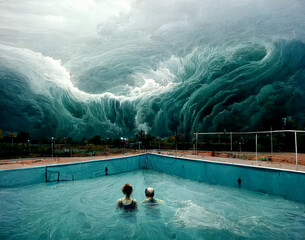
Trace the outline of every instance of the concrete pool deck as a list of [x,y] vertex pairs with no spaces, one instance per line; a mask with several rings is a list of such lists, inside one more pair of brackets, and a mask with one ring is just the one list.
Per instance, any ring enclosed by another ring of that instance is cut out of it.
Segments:
[[[155,151],[147,151],[153,153],[158,153],[164,155],[193,159],[227,163],[238,164],[253,166],[257,166],[280,169],[289,170],[296,170],[300,171],[305,172],[305,167],[304,163],[303,158],[305,159],[305,154],[297,154],[300,158],[300,163],[297,169],[293,159],[294,155],[291,153],[281,154],[283,160],[279,161],[274,161],[250,160],[244,159],[223,157],[213,156],[207,156],[201,152],[197,155],[193,155],[191,151]],[[138,151],[134,153],[130,152],[123,154],[114,154],[102,156],[76,157],[65,157],[43,158],[34,158],[12,159],[0,160],[0,170],[8,169],[25,168],[37,166],[49,165],[61,163],[70,163],[88,161],[92,160],[107,159],[129,156],[145,153],[144,151]]]
[[107,159],[136,155],[140,153],[127,153],[125,154],[114,154],[102,156],[98,156],[78,157],[57,157],[51,158],[53,157],[43,158],[28,158],[14,159],[10,159],[0,160],[0,170],[11,169],[25,168],[39,166],[50,165],[62,163],[71,163],[103,159]]

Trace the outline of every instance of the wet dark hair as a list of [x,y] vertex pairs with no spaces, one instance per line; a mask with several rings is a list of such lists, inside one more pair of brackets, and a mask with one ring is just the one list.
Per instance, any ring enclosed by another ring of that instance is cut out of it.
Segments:
[[132,186],[128,183],[126,183],[122,188],[122,190],[123,194],[125,194],[128,198],[130,196],[133,190]]

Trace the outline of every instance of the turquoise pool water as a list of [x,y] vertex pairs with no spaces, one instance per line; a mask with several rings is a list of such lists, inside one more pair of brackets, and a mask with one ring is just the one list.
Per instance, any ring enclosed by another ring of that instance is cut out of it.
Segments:
[[[271,195],[234,188],[206,184],[162,173],[152,170],[137,170],[137,171],[93,179],[56,183],[45,183],[15,188],[6,188],[0,189],[0,239],[305,239],[305,204],[291,201]],[[156,197],[165,200],[159,207],[149,208],[140,204],[138,213],[125,213],[115,209],[116,201],[123,196],[120,189],[128,181],[134,188],[133,196],[139,202],[145,198],[144,190],[148,185],[156,188]]]

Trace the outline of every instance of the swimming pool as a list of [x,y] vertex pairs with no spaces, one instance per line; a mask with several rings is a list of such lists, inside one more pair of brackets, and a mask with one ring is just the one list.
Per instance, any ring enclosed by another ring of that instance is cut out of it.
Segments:
[[281,196],[288,199],[305,203],[305,189],[304,185],[305,179],[305,172],[268,168],[236,164],[224,163],[190,159],[146,153],[138,155],[109,159],[96,160],[83,162],[70,163],[18,169],[4,170],[0,171],[0,188],[22,186],[44,182],[53,182],[72,181],[84,179],[93,178],[141,169],[153,169],[162,172],[206,183],[240,188]]
[[[152,170],[143,169],[125,173],[75,181],[39,183],[40,184],[0,189],[0,239],[246,239],[250,238],[259,239],[304,239],[305,233],[305,204],[258,192],[249,191],[241,188],[235,188],[209,184],[198,182]],[[156,197],[164,200],[163,204],[154,208],[148,208],[140,204],[138,213],[124,213],[115,209],[116,201],[122,197],[121,188],[128,181],[134,188],[133,197],[140,201],[144,199],[144,190],[148,185],[156,188]]]

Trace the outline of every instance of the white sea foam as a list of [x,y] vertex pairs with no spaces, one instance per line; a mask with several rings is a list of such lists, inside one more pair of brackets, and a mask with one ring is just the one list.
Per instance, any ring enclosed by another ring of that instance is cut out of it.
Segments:
[[154,71],[153,69],[148,73],[144,73],[138,72],[133,76],[137,82],[141,82],[140,86],[127,86],[130,88],[130,92],[125,96],[113,94],[115,93],[106,92],[98,94],[91,94],[80,90],[74,86],[71,80],[70,72],[61,64],[61,60],[54,59],[48,56],[44,56],[40,53],[34,52],[28,49],[11,47],[6,45],[0,44],[0,51],[2,51],[2,58],[6,66],[16,70],[28,78],[34,92],[40,93],[49,94],[46,83],[51,83],[68,92],[71,96],[80,101],[88,101],[106,97],[113,98],[120,100],[135,100],[139,98],[146,97],[155,94],[159,94],[171,88],[176,85],[175,80],[175,75],[170,72],[169,69],[163,66]]
[[58,87],[66,91],[72,97],[76,100],[81,101],[88,101],[106,97],[110,98],[121,99],[125,97],[121,96],[116,96],[113,94],[108,92],[100,94],[92,94],[81,91],[72,84],[69,71],[62,65],[60,60],[57,60],[47,56],[43,56],[41,53],[37,53],[27,49],[11,47],[6,45],[0,44],[0,50],[2,53],[2,64],[9,68],[13,69],[23,75],[28,79],[33,91],[39,94],[45,94],[50,95],[50,87]]
[[177,209],[175,216],[175,220],[177,224],[181,224],[185,227],[187,228],[198,227],[206,227],[219,229],[223,226],[219,225],[223,223],[225,219],[221,219],[221,217],[216,215],[202,207],[194,203],[190,200],[182,202],[182,207]]
[[205,228],[216,229],[221,230],[219,229],[230,231],[237,235],[245,237],[247,236],[247,233],[235,228],[233,223],[227,219],[223,216],[214,213],[214,212],[196,204],[191,200],[181,202],[182,205],[183,206],[177,209],[174,218],[174,222],[179,226],[186,228]]

